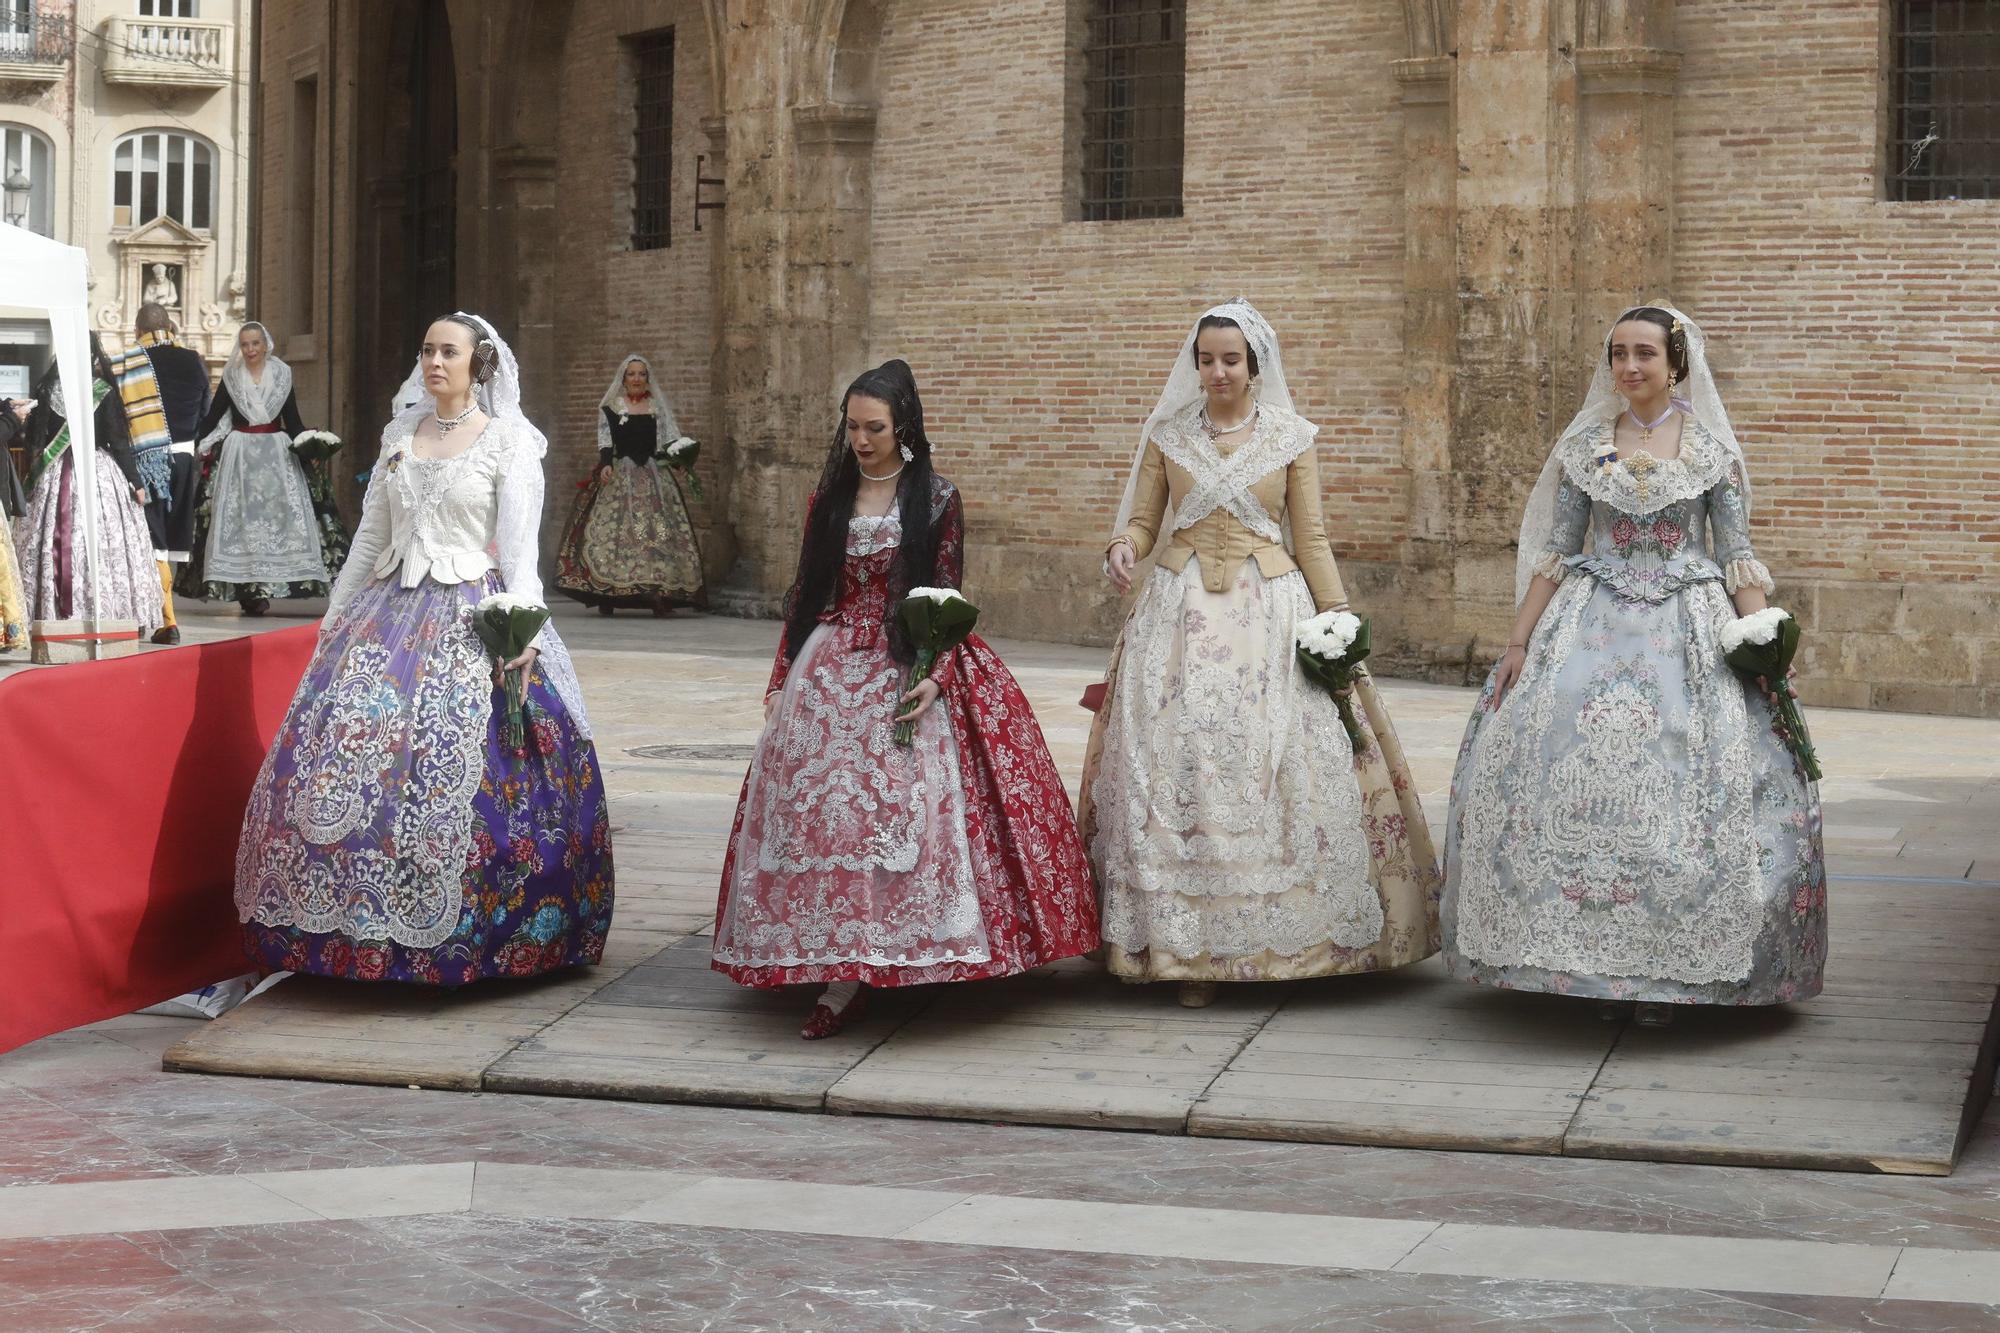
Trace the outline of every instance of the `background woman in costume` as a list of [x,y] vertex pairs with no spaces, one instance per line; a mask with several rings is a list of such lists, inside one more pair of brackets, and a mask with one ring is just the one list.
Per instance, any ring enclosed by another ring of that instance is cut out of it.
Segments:
[[1770,701],[1725,664],[1719,635],[1735,614],[1762,610],[1773,583],[1749,541],[1750,483],[1742,452],[1716,390],[1701,329],[1676,310],[1647,306],[1624,313],[1608,333],[1587,402],[1555,444],[1521,523],[1515,630],[1468,723],[1454,778],[1447,852],[1446,957],[1453,974],[1483,984],[1639,1003],[1640,1022],[1665,1023],[1674,1003],[1766,1005],[1817,994],[1826,952],[1825,881],[1817,793],[1775,731]]
[[673,412],[644,358],[633,354],[624,359],[597,412],[598,468],[580,492],[558,548],[558,589],[609,616],[617,607],[645,607],[662,616],[675,606],[699,606],[705,602],[700,551],[679,479],[656,462],[681,435]]
[[573,666],[552,624],[511,666],[529,669],[529,722],[519,751],[505,741],[495,669],[472,624],[477,602],[502,591],[539,603],[538,551],[546,439],[521,413],[518,365],[506,344],[478,317],[455,313],[433,323],[385,432],[351,555],[335,586],[314,655],[254,786],[239,847],[235,897],[251,954],[265,969],[454,986],[490,976],[525,976],[600,959],[613,911],[613,859],[603,782]]
[[290,448],[302,428],[290,367],[274,353],[274,341],[261,322],[244,324],[219,386],[199,427],[202,455],[208,460],[198,508],[193,558],[184,565],[175,587],[184,596],[239,603],[246,614],[263,615],[272,599],[326,596],[330,574],[345,559],[347,535],[332,504],[323,461],[317,484]]
[[69,423],[70,412],[53,369],[37,391],[38,404],[25,425],[31,469],[27,510],[16,530],[16,549],[29,620],[96,618],[136,621],[144,635],[159,627],[162,617],[161,589],[143,507],[145,495],[129,443],[125,411],[117,392],[110,363],[95,334],[91,335],[93,416],[99,458],[95,470],[98,519],[98,579],[94,591],[87,579]]
[[1350,744],[1332,696],[1307,678],[1295,659],[1294,631],[1301,620],[1348,605],[1323,525],[1315,426],[1294,413],[1275,333],[1256,310],[1240,298],[1207,311],[1182,345],[1159,403],[1144,427],[1106,560],[1107,574],[1122,592],[1131,587],[1139,560],[1155,557],[1118,641],[1086,755],[1080,810],[1101,897],[1108,967],[1126,980],[1178,980],[1183,1005],[1206,1005],[1220,982],[1284,979],[1380,970],[1419,960],[1436,951],[1438,874],[1427,825],[1388,713],[1365,673],[1355,687],[1361,746]]
[[[828,1037],[858,1017],[865,988],[1000,977],[1091,950],[1099,940],[1086,863],[1057,770],[1029,705],[1000,659],[975,635],[942,657],[932,678],[905,692],[905,671],[913,656],[896,610],[912,587],[958,587],[963,568],[963,509],[957,489],[934,472],[917,385],[906,363],[892,361],[855,379],[845,396],[831,452],[808,512],[797,577],[786,601],[786,624],[765,698],[767,723],[742,790],[724,868],[713,949],[714,968],[751,987],[827,983],[801,1034]],[[892,737],[899,717],[915,719],[914,743],[900,747]]]

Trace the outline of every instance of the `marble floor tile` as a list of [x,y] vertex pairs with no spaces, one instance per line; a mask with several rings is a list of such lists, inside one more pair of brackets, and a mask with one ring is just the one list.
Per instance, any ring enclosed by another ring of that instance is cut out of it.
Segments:
[[1887,1297],[1905,1300],[1960,1301],[2000,1306],[2000,1253],[1905,1249],[1884,1292]]
[[1397,1271],[1524,1280],[1569,1281],[1628,1286],[1692,1288],[1871,1298],[1883,1293],[1900,1252],[1889,1247],[1479,1225],[1447,1224],[1438,1228],[1396,1265]]
[[897,1233],[901,1239],[1312,1267],[1390,1269],[1437,1228],[1433,1223],[1345,1217],[1052,1200],[1044,1198],[974,1197]]
[[179,1177],[18,1186],[0,1190],[0,1239],[185,1228],[242,1227],[313,1219],[316,1214],[241,1177]]
[[448,1164],[342,1168],[330,1170],[248,1174],[237,1177],[300,1205],[319,1217],[329,1219],[382,1217],[462,1211],[473,1206],[474,1162]]
[[661,1171],[578,1168],[481,1161],[475,1172],[472,1207],[475,1212],[518,1217],[557,1217],[577,1219],[618,1219],[699,1182],[702,1176]]
[[666,1194],[626,1213],[626,1220],[699,1226],[791,1231],[861,1237],[893,1237],[966,1199],[964,1193],[734,1178],[710,1178]]

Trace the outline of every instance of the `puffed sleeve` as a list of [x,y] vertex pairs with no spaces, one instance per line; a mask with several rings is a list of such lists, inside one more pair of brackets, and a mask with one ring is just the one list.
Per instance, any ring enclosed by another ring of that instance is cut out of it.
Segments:
[[1549,541],[1532,568],[1532,574],[1560,584],[1568,572],[1567,558],[1581,553],[1588,529],[1592,506],[1590,496],[1564,474],[1559,476],[1554,505],[1556,511]]
[[1310,444],[1288,465],[1286,479],[1286,504],[1292,530],[1293,556],[1305,578],[1318,612],[1347,608],[1348,598],[1326,535],[1317,462],[1317,444]]
[[[500,465],[495,542],[495,557],[506,592],[537,603],[544,603],[544,592],[539,570],[539,546],[545,484],[542,462],[537,450],[520,438],[513,441]],[[550,631],[548,624],[530,645],[542,649]]]
[[1133,510],[1123,536],[1131,542],[1136,558],[1143,559],[1150,553],[1158,537],[1168,494],[1164,455],[1156,444],[1149,440],[1143,457],[1135,494]]
[[391,528],[387,487],[392,467],[389,460],[401,452],[401,442],[392,444],[386,433],[363,498],[362,516],[351,541],[348,553],[330,591],[327,609],[322,619],[322,630],[334,624],[339,612],[369,578],[378,559],[388,545]]
[[1774,593],[1774,582],[1768,568],[1755,557],[1750,537],[1748,509],[1735,465],[1733,463],[1723,477],[1707,492],[1715,558],[1723,568],[1726,590],[1732,595],[1746,586],[1757,586],[1768,597]]

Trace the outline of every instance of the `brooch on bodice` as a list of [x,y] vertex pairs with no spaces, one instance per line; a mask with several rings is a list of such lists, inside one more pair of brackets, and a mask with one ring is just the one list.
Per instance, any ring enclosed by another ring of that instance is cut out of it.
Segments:
[[1642,504],[1650,497],[1650,477],[1661,465],[1659,460],[1649,453],[1638,452],[1626,460],[1627,469],[1637,484],[1638,495]]

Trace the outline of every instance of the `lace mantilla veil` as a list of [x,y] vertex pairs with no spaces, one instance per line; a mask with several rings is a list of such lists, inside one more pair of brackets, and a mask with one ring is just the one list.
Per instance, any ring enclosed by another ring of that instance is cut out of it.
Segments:
[[[650,405],[656,428],[656,453],[661,453],[681,436],[674,410],[660,386],[657,374],[647,358],[638,354],[629,354],[620,364],[600,404],[600,408],[609,408],[616,413],[629,413],[631,408],[624,398],[624,376],[628,367],[635,362],[646,367],[651,395]],[[611,445],[609,425],[600,411],[597,420],[597,438],[600,449]]]
[[[481,410],[513,440],[512,458],[502,466],[509,474],[519,469],[524,486],[502,486],[496,536],[496,557],[509,590],[546,602],[539,575],[540,520],[544,486],[541,463],[548,450],[548,439],[522,412],[520,366],[513,352],[486,319],[460,311],[453,317],[478,327],[497,352],[496,371],[486,384],[474,388]],[[540,667],[586,738],[592,735],[573,662],[551,619],[536,640]],[[409,439],[425,413],[436,413],[435,399],[424,385],[421,354],[392,401],[393,417],[383,436],[385,450],[391,441]]]
[[[1611,336],[1622,316],[1605,331],[1592,382],[1583,405],[1553,445],[1523,512],[1517,548],[1516,604],[1525,598],[1535,565],[1548,546],[1553,531],[1564,448],[1575,437],[1614,419],[1630,406],[1624,396],[1615,389],[1608,360]],[[1706,356],[1706,335],[1692,319],[1671,306],[1655,305],[1679,322],[1686,337],[1689,374],[1672,398],[1676,407],[1700,424],[1724,446],[1735,465],[1747,516],[1751,501],[1751,482],[1746,460],[1719,395]]]
[[[1193,357],[1200,322],[1198,318],[1183,341],[1160,398],[1141,431],[1114,526],[1107,540],[1114,541],[1126,531],[1134,508],[1137,486],[1148,443],[1163,424],[1199,405],[1206,399],[1199,370]],[[1233,320],[1241,329],[1258,362],[1258,385],[1255,394],[1259,406],[1294,411],[1283,367],[1277,337],[1270,323],[1241,295],[1207,310],[1201,318],[1217,316]],[[1171,497],[1159,531],[1162,537],[1175,530]]]
[[[247,321],[239,327],[237,338],[220,380],[237,408],[244,412],[263,412],[266,422],[277,418],[293,388],[293,373],[288,364],[278,357],[274,340],[268,328],[258,321]],[[266,349],[264,376],[261,383],[252,380],[242,358],[240,339],[242,330],[256,328],[263,337]],[[225,418],[198,443],[204,454],[244,423]]]

